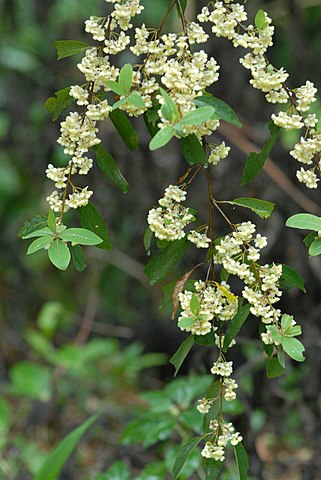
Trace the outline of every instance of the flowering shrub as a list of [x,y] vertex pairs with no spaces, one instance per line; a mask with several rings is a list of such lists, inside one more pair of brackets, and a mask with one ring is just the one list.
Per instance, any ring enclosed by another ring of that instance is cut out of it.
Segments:
[[[215,199],[212,180],[215,176],[215,166],[229,155],[230,147],[224,143],[212,144],[211,137],[223,120],[241,128],[241,122],[231,107],[207,91],[219,78],[219,64],[201,48],[214,36],[227,38],[233,45],[248,50],[239,62],[251,73],[250,85],[264,93],[267,102],[280,105],[280,109],[271,116],[270,135],[260,155],[252,153],[246,162],[242,183],[252,180],[262,169],[281,128],[301,130],[301,140],[290,150],[290,155],[304,166],[297,171],[297,180],[310,188],[317,188],[320,172],[321,124],[315,114],[308,113],[311,105],[316,99],[316,89],[310,80],[295,89],[288,86],[288,74],[283,67],[277,68],[268,61],[267,51],[273,42],[274,26],[265,11],[258,11],[251,24],[244,5],[231,0],[211,1],[197,16],[197,21],[188,21],[185,15],[187,0],[173,0],[159,28],[150,28],[143,24],[133,30],[132,20],[144,10],[138,0],[106,0],[109,5],[105,17],[100,18],[93,16],[85,22],[85,30],[97,44],[91,45],[76,41],[65,40],[56,42],[59,59],[84,51],[84,56],[77,66],[84,77],[84,83],[60,90],[45,103],[55,121],[73,102],[78,107],[61,122],[59,142],[68,158],[64,167],[47,166],[46,176],[54,182],[55,190],[46,197],[50,207],[48,219],[37,215],[20,231],[23,238],[35,238],[27,253],[46,248],[50,259],[60,269],[66,269],[72,259],[77,270],[85,269],[85,259],[80,245],[96,245],[100,248],[111,248],[109,234],[100,214],[90,202],[93,192],[88,185],[81,187],[77,175],[86,176],[94,164],[93,153],[100,169],[122,192],[127,191],[128,185],[113,158],[102,145],[99,136],[99,122],[109,118],[130,150],[138,146],[137,134],[128,118],[142,116],[151,135],[150,150],[162,149],[174,136],[179,140],[183,156],[189,167],[179,180],[166,188],[163,196],[147,215],[148,228],[144,237],[145,246],[148,251],[154,236],[160,251],[146,265],[145,271],[152,285],[165,279],[191,246],[201,250],[202,262],[180,278],[172,288],[173,318],[178,314],[178,328],[190,334],[171,360],[177,372],[194,343],[203,336],[216,354],[212,369],[214,394],[199,399],[196,408],[205,415],[213,413],[208,429],[185,445],[178,456],[173,469],[173,478],[177,478],[189,453],[198,443],[203,442],[201,455],[210,460],[208,471],[224,460],[228,445],[234,446],[241,479],[246,478],[247,462],[241,435],[225,417],[222,401],[233,402],[236,398],[237,383],[233,378],[233,362],[226,359],[226,352],[235,345],[235,337],[250,314],[259,319],[262,344],[267,356],[267,373],[269,377],[279,376],[285,371],[285,353],[298,362],[304,361],[302,342],[294,338],[302,333],[293,317],[277,308],[284,286],[305,289],[301,277],[287,265],[261,263],[261,252],[267,244],[267,238],[256,232],[256,227],[250,220],[235,225],[224,210],[225,203],[250,209],[263,218],[268,218],[274,210],[274,203],[252,198],[241,198],[225,201]],[[185,205],[190,187],[197,175],[206,175],[208,190],[209,220],[198,223],[196,210]],[[321,253],[321,220],[313,215],[301,214],[288,219],[288,226],[312,230],[307,240],[310,255]],[[162,33],[170,11],[176,7],[182,26],[182,32]],[[63,224],[65,213],[71,209],[77,210],[82,228],[69,229]],[[225,219],[229,231],[217,238],[214,233],[214,210]],[[133,60],[119,68],[112,58],[125,50]],[[229,278],[238,277],[242,285],[239,291],[233,291]],[[204,266],[205,275],[195,275],[199,266]]]

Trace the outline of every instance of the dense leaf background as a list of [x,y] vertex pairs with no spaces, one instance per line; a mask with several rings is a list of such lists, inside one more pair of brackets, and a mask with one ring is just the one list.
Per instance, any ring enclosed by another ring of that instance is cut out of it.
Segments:
[[[45,456],[60,439],[93,413],[103,412],[96,425],[80,445],[78,452],[66,466],[60,479],[90,479],[107,470],[116,459],[124,460],[130,471],[136,473],[150,462],[160,460],[163,454],[155,448],[118,446],[119,435],[133,415],[133,406],[143,405],[138,393],[147,389],[161,390],[173,377],[173,368],[167,361],[185,338],[170,319],[171,309],[158,310],[162,298],[160,286],[151,287],[142,269],[148,260],[142,240],[146,227],[146,214],[168,184],[177,180],[187,167],[175,142],[153,153],[148,150],[150,137],[141,119],[136,124],[141,148],[130,153],[109,121],[100,128],[103,144],[116,161],[130,188],[125,196],[95,167],[90,179],[95,193],[95,203],[106,220],[114,247],[111,251],[89,248],[86,272],[58,271],[49,263],[45,251],[26,257],[27,243],[17,238],[19,227],[34,214],[47,214],[46,196],[52,186],[45,180],[44,171],[48,163],[63,164],[64,156],[56,143],[58,124],[52,122],[44,106],[46,99],[60,89],[83,81],[76,67],[77,57],[56,61],[54,40],[67,39],[91,42],[82,29],[84,19],[104,11],[107,3],[96,0],[0,0],[0,186],[1,242],[0,318],[1,330],[0,477],[10,480],[29,480],[41,465]],[[240,186],[245,159],[255,145],[261,148],[269,134],[267,126],[272,108],[265,103],[262,94],[249,86],[246,73],[238,63],[238,53],[226,40],[212,40],[208,47],[221,65],[221,78],[212,94],[231,104],[245,127],[241,130],[224,124],[216,137],[233,146],[231,158],[219,164],[214,182],[215,196],[223,200],[245,197],[261,198],[277,205],[270,220],[259,219],[249,210],[228,208],[236,222],[252,218],[269,238],[269,246],[265,251],[265,260],[285,263],[298,270],[305,279],[307,295],[295,288],[284,294],[281,307],[303,325],[306,363],[287,366],[287,374],[279,379],[266,379],[262,354],[257,339],[257,322],[252,317],[239,334],[239,347],[232,354],[240,387],[241,415],[234,412],[234,421],[242,433],[250,456],[252,479],[316,479],[320,474],[320,411],[321,348],[320,315],[321,257],[308,258],[301,231],[284,228],[285,218],[304,210],[321,215],[319,192],[308,192],[296,184],[296,188],[319,205],[319,212],[293,191],[286,192],[283,178],[278,171],[273,180],[266,170],[244,188]],[[276,26],[276,46],[270,51],[275,65],[287,67],[294,87],[309,79],[321,90],[320,37],[321,1],[272,0],[267,2],[248,1],[248,7],[254,14],[261,5],[270,12]],[[286,149],[295,144],[295,134],[281,135],[270,157],[284,173],[294,181],[296,168]],[[206,374],[212,358],[210,349],[196,345],[179,373]],[[199,218],[207,218],[206,177],[199,176],[189,195],[189,205],[198,210]],[[157,26],[169,1],[145,0],[144,22]],[[186,259],[169,281],[175,280],[198,263],[197,253],[190,248]],[[203,2],[189,0],[187,15],[191,18]],[[215,225],[216,234],[226,234],[226,226],[218,216]],[[168,28],[178,28],[174,10]],[[79,227],[77,218],[69,216],[70,226]],[[167,353],[166,358],[150,352]],[[118,59],[123,63],[128,62],[128,57]],[[315,109],[321,113],[321,102]]]

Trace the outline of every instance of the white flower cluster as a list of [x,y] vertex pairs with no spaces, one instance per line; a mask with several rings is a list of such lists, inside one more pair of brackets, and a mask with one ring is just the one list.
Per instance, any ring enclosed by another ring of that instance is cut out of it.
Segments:
[[186,199],[186,192],[177,186],[171,185],[166,188],[164,196],[158,201],[159,207],[151,209],[149,212],[147,220],[150,228],[158,239],[171,241],[180,239],[185,236],[184,228],[196,218],[190,213],[188,208],[187,208],[180,204]]
[[200,413],[205,414],[207,414],[210,410],[212,403],[213,405],[213,400],[203,398],[198,400],[197,409]]
[[201,452],[202,457],[213,459],[217,461],[224,461],[225,457],[225,449],[229,442],[233,446],[235,446],[243,440],[242,436],[236,431],[232,423],[225,423],[221,424],[216,420],[210,422],[210,428],[215,436],[215,442],[207,442]]
[[[140,13],[143,9],[138,0],[132,0],[119,3],[112,0],[107,1],[114,4],[114,10],[109,17],[92,17],[85,21],[85,31],[91,34],[94,40],[104,43],[101,48],[95,47],[88,49],[78,67],[85,77],[87,84],[83,86],[77,85],[70,87],[69,93],[76,101],[77,105],[85,107],[85,113],[71,112],[61,124],[61,134],[57,142],[64,147],[64,153],[71,157],[67,167],[56,168],[50,163],[46,171],[47,177],[55,183],[56,189],[64,189],[60,192],[55,189],[47,198],[51,208],[57,212],[66,211],[70,208],[77,208],[87,204],[93,192],[87,188],[75,187],[71,181],[71,175],[79,174],[86,175],[93,165],[93,161],[84,155],[92,147],[101,142],[97,137],[98,130],[97,123],[108,117],[112,109],[107,100],[101,98],[101,93],[109,91],[105,81],[116,81],[119,75],[119,69],[110,64],[109,55],[118,53],[125,49],[131,38],[123,33],[131,27],[131,18]],[[68,186],[72,189],[72,193],[67,192]],[[101,49],[108,55],[102,55]]]
[[231,274],[238,276],[245,284],[242,295],[251,305],[251,313],[257,317],[261,317],[263,322],[267,324],[278,320],[281,314],[280,310],[275,308],[274,304],[278,302],[281,296],[281,292],[278,287],[279,281],[282,274],[282,265],[268,265],[260,266],[256,263],[260,258],[260,250],[265,247],[267,243],[266,238],[259,234],[255,235],[255,225],[250,222],[244,222],[237,227],[235,231],[221,240],[219,245],[216,247],[215,262],[221,264]]
[[191,243],[195,244],[197,248],[208,248],[211,242],[210,238],[208,238],[206,234],[203,234],[194,230],[191,230],[187,236],[187,238]]
[[318,148],[311,157],[311,146],[308,141],[320,136],[314,129],[317,122],[316,115],[305,115],[305,112],[309,111],[311,104],[316,101],[317,90],[312,82],[308,81],[303,85],[291,90],[285,84],[289,76],[284,68],[277,69],[270,63],[266,56],[266,51],[273,43],[274,28],[268,15],[264,12],[265,18],[261,19],[259,27],[243,24],[248,19],[243,5],[227,0],[210,2],[210,7],[204,7],[198,17],[199,22],[209,22],[213,24],[212,31],[216,36],[229,38],[235,47],[241,47],[252,50],[239,60],[243,66],[251,72],[252,78],[249,84],[265,93],[266,100],[271,103],[291,103],[287,111],[281,111],[277,114],[272,114],[272,120],[278,126],[285,129],[301,129],[306,126],[305,142],[301,142],[294,147],[295,152],[299,146],[301,152],[299,161],[306,163],[305,159],[314,160],[317,165],[307,171],[302,167],[297,173],[297,179],[309,188],[317,188],[318,179],[315,172],[320,169],[319,158],[315,155],[321,152]]
[[[224,281],[220,284],[209,282],[198,281],[194,283],[195,293],[187,290],[183,292],[179,293],[179,299],[182,312],[178,319],[179,328],[184,331],[190,332],[194,335],[205,335],[213,329],[216,330],[217,327],[213,326],[214,319],[221,321],[227,321],[232,319],[236,314],[238,307],[237,298],[230,293],[230,287]],[[193,295],[196,295],[200,306],[199,315],[195,318],[191,308],[191,302]],[[186,319],[194,319],[195,321],[189,326],[180,326],[180,322]]]
[[212,164],[213,165],[217,165],[220,161],[228,156],[230,149],[230,147],[226,146],[224,141],[220,144],[215,146],[210,144],[211,152],[208,158],[208,163]]

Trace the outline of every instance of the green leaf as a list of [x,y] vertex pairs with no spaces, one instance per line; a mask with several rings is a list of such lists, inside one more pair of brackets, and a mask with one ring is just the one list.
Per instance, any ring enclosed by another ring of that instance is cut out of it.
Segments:
[[205,462],[205,480],[216,480],[220,477],[218,477],[223,468],[223,462],[219,461],[215,461],[214,459],[206,459]]
[[148,131],[151,137],[154,137],[159,130],[158,124],[160,123],[160,118],[158,112],[159,108],[160,110],[160,105],[154,98],[152,107],[147,110],[144,114],[144,121]]
[[50,260],[58,269],[62,270],[66,270],[70,262],[71,258],[70,250],[66,244],[60,239],[56,239],[52,244],[48,250],[48,255]]
[[117,101],[113,104],[113,110],[118,109],[118,108],[126,103],[127,103],[127,97],[125,97]]
[[247,480],[247,474],[249,467],[249,463],[248,459],[247,454],[242,443],[238,443],[235,447],[234,445],[234,450],[236,461],[238,472],[238,476],[239,480]]
[[211,118],[215,111],[213,107],[209,106],[203,106],[205,107],[200,107],[196,109],[185,114],[181,119],[179,123],[179,124],[184,125],[199,125],[208,120]]
[[304,284],[304,280],[299,273],[295,270],[284,264],[282,264],[282,275],[280,279],[280,287],[284,289],[293,288],[291,287],[296,287],[298,288],[305,293],[306,291]]
[[71,455],[85,433],[96,420],[98,415],[93,415],[70,433],[61,441],[45,461],[34,477],[34,480],[57,480],[59,475],[61,472],[63,467]]
[[285,362],[285,358],[284,351],[282,347],[283,346],[278,346],[277,355],[277,359],[280,365],[285,369],[286,365]]
[[245,185],[252,180],[260,173],[264,166],[265,162],[270,154],[275,143],[278,137],[280,131],[280,127],[276,126],[273,122],[270,122],[269,127],[270,135],[266,141],[261,152],[259,153],[253,152],[248,156],[243,173],[241,185]]
[[256,15],[255,18],[255,25],[259,31],[263,30],[267,27],[268,23],[266,20],[266,16],[264,11],[263,10],[259,10]]
[[284,374],[285,370],[285,369],[279,362],[277,356],[273,356],[269,358],[268,359],[266,363],[266,374],[268,378],[275,378],[280,376]]
[[60,236],[60,238],[68,242],[71,242],[75,244],[86,245],[90,245],[92,246],[97,245],[103,242],[103,240],[91,231],[83,228],[71,228],[64,231]]
[[220,99],[217,98],[210,95],[205,95],[198,97],[194,100],[195,105],[201,106],[208,105],[214,108],[214,112],[211,118],[213,119],[222,120],[226,122],[230,123],[240,128],[243,126],[233,109],[226,103]]
[[282,339],[281,343],[284,350],[290,357],[299,362],[303,362],[306,358],[302,355],[305,349],[304,345],[298,340],[296,338],[290,337],[282,337]]
[[194,340],[193,336],[189,336],[180,346],[174,355],[170,358],[169,362],[175,367],[175,371],[174,376],[175,378],[180,368],[184,361],[194,344]]
[[150,255],[150,248],[153,235],[153,233],[149,227],[148,227],[145,232],[143,239],[144,248],[148,255]]
[[318,238],[318,236],[317,232],[313,232],[315,231],[311,232],[304,238],[303,242],[307,248],[309,248],[313,241]]
[[164,146],[171,140],[174,135],[174,131],[173,127],[169,126],[166,126],[158,131],[151,141],[149,145],[150,150],[155,150],[160,148]]
[[228,202],[229,204],[241,206],[249,209],[256,213],[259,217],[264,218],[268,218],[272,213],[275,207],[274,203],[254,198],[238,198]]
[[196,343],[200,345],[207,346],[212,346],[216,345],[216,341],[214,332],[212,329],[210,332],[205,335],[194,335],[195,344]]
[[137,135],[135,130],[131,123],[123,112],[117,109],[110,112],[109,117],[120,136],[123,140],[127,147],[132,151],[138,148],[139,143]]
[[58,60],[80,53],[81,53],[92,47],[89,45],[83,42],[76,41],[70,40],[61,40],[55,42],[55,46],[57,51]]
[[72,104],[76,100],[70,94],[70,87],[67,87],[58,91],[54,93],[55,97],[49,97],[46,102],[45,106],[48,111],[52,116],[52,121],[56,121],[62,112]]
[[283,314],[281,320],[281,326],[282,330],[286,335],[287,330],[292,326],[292,323],[294,319],[293,316],[291,316],[287,314]]
[[172,472],[173,478],[173,480],[176,480],[188,457],[195,447],[201,442],[204,437],[204,435],[202,436],[198,436],[193,438],[183,445],[175,461]]
[[48,226],[51,231],[55,234],[57,229],[56,220],[55,214],[54,214],[53,210],[50,209],[49,212],[47,222],[48,220]]
[[81,207],[77,209],[77,211],[82,227],[89,230],[97,235],[103,242],[97,245],[97,248],[106,249],[110,249],[112,248],[110,236],[106,226],[104,220],[93,204],[89,202],[86,206]]
[[308,251],[311,256],[317,256],[321,254],[321,238],[318,238],[312,242],[310,246]]
[[124,65],[120,71],[118,81],[121,86],[125,92],[125,95],[127,95],[131,89],[132,83],[133,70],[132,65],[128,63]]
[[287,330],[286,335],[289,336],[294,337],[292,336],[297,336],[302,334],[302,330],[300,325],[295,325],[293,326]]
[[28,361],[21,361],[14,364],[9,373],[10,383],[10,392],[16,395],[41,401],[46,402],[50,399],[51,393],[51,375],[49,369],[35,363]]
[[312,214],[304,213],[300,214],[296,214],[290,217],[286,222],[286,226],[288,227],[302,229],[317,231],[321,230],[321,218],[316,216]]
[[273,341],[277,342],[281,342],[283,337],[282,338],[282,333],[281,335],[280,331],[276,325],[268,325],[266,328],[269,333],[270,331],[270,333],[272,337]]
[[178,322],[178,326],[181,328],[191,328],[194,324],[196,320],[194,317],[184,317]]
[[185,253],[189,246],[189,242],[184,238],[182,239],[171,242],[168,246],[163,249],[154,257],[149,261],[144,270],[150,281],[151,285],[153,285],[166,278],[167,276],[180,261],[183,257]]
[[[122,85],[115,81],[108,80],[104,82],[107,87],[111,90],[118,95],[123,96],[127,94],[127,92]],[[127,102],[126,101],[125,98],[123,103]],[[115,103],[114,107],[116,105]],[[117,103],[118,105],[118,102]]]
[[27,238],[31,234],[36,231],[38,231],[43,228],[47,226],[47,217],[42,215],[36,215],[29,221],[25,222],[23,226],[19,229],[18,236],[21,238]]
[[[36,230],[32,232],[27,235],[23,236],[23,239],[28,239],[36,237],[41,237],[49,235],[53,235],[51,230],[47,227],[43,227],[42,229]],[[46,222],[47,224],[47,221]]]
[[115,461],[104,477],[103,476],[104,480],[130,480],[130,473],[127,467],[123,462],[119,461]]
[[39,250],[49,246],[50,244],[53,240],[53,236],[48,236],[50,235],[38,238],[31,243],[27,251],[27,255],[34,253]]
[[111,180],[118,189],[124,193],[128,192],[128,184],[126,180],[121,173],[114,159],[101,144],[93,146],[95,153],[97,162],[100,169],[103,174]]
[[159,88],[160,92],[165,102],[165,104],[161,106],[161,111],[164,118],[169,121],[173,123],[174,123],[179,120],[179,113],[178,109],[176,105],[172,99],[163,88]]
[[[178,0],[181,6],[183,12],[185,12],[185,11],[187,7],[187,0]],[[177,3],[176,2],[176,6],[178,17],[181,18],[181,14],[180,9]]]
[[199,315],[200,311],[200,302],[196,294],[193,294],[190,303],[190,307],[192,312],[196,317]]
[[245,304],[247,305],[242,306],[238,311],[231,321],[229,322],[227,330],[225,334],[223,347],[223,351],[226,352],[231,342],[236,336],[240,330],[247,318],[250,312],[251,305],[249,304]]
[[143,108],[145,105],[145,103],[141,95],[141,93],[137,91],[133,91],[127,98],[127,102],[133,105],[138,108]]
[[76,271],[81,272],[85,270],[87,266],[86,261],[86,259],[82,249],[79,245],[72,245],[71,248],[71,254],[73,263],[76,270]]
[[195,134],[192,134],[187,136],[180,139],[180,143],[185,160],[191,165],[198,164],[205,165],[207,161],[205,152],[200,142]]

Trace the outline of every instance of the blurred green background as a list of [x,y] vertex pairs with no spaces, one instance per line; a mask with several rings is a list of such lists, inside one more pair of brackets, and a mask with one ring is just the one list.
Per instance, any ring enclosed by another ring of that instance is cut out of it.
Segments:
[[[148,149],[149,136],[141,119],[135,124],[141,140],[140,150],[129,153],[109,123],[101,128],[102,143],[116,158],[130,185],[127,195],[120,194],[95,170],[89,179],[95,193],[95,200],[110,230],[114,246],[111,253],[92,248],[88,252],[88,268],[84,273],[56,271],[41,252],[27,258],[26,244],[16,237],[20,226],[34,214],[47,214],[45,198],[51,186],[43,173],[48,163],[63,162],[63,153],[56,143],[59,125],[52,123],[44,107],[45,100],[58,89],[83,81],[76,67],[77,57],[57,62],[53,41],[60,39],[88,40],[83,31],[83,21],[91,16],[106,12],[106,3],[98,0],[0,0],[0,189],[1,241],[0,320],[1,326],[0,479],[29,480],[54,444],[91,413],[102,412],[102,416],[66,467],[60,479],[105,479],[113,477],[102,476],[118,458],[131,470],[131,479],[152,461],[156,472],[138,478],[168,478],[162,458],[169,458],[180,437],[171,423],[165,450],[157,441],[145,446],[127,446],[146,434],[140,431],[120,444],[120,434],[138,409],[143,413],[152,408],[149,398],[142,399],[140,395],[143,390],[163,390],[174,374],[168,360],[184,337],[170,319],[170,307],[158,310],[162,299],[161,287],[150,287],[142,270],[147,259],[142,242],[148,209],[154,205],[167,185],[176,181],[186,168],[175,144],[152,154]],[[246,73],[238,63],[239,53],[226,41],[212,39],[208,48],[221,65],[221,78],[212,91],[232,105],[244,122],[245,128],[237,135],[226,129],[216,135],[233,146],[231,158],[217,168],[214,193],[223,200],[247,195],[277,202],[278,207],[269,221],[259,220],[242,212],[233,212],[235,221],[253,219],[270,239],[265,260],[286,263],[299,271],[306,280],[307,295],[294,289],[284,293],[281,307],[303,325],[308,360],[302,365],[288,365],[287,374],[281,379],[267,381],[254,318],[242,331],[240,346],[233,354],[240,388],[239,401],[230,414],[243,436],[251,457],[251,474],[253,479],[279,480],[320,479],[321,354],[320,313],[321,257],[308,258],[299,233],[283,229],[289,214],[314,208],[315,213],[321,213],[319,193],[305,191],[296,183],[296,189],[287,189],[281,174],[263,173],[246,189],[239,186],[249,142],[262,146],[267,134],[267,124],[272,108],[264,102],[262,94],[250,88]],[[293,88],[308,79],[321,88],[321,1],[274,0],[270,1],[248,1],[248,9],[254,14],[261,7],[270,12],[276,26],[276,43],[269,54],[276,66],[284,66],[289,70]],[[177,391],[184,397],[192,384],[205,385],[212,354],[205,348],[196,348],[181,372],[199,376],[183,380],[168,393],[183,413],[193,406],[199,392],[191,393],[188,405],[181,405]],[[286,151],[297,139],[292,135],[283,135],[272,153],[273,160],[293,181],[296,167]],[[144,0],[145,10],[141,18],[149,25],[156,27],[170,2],[166,0]],[[207,199],[202,197],[205,179],[199,178],[190,194],[190,205],[198,209],[200,217],[207,218]],[[186,260],[174,279],[198,261],[196,252]],[[205,2],[189,0],[189,19]],[[199,478],[193,472],[197,467],[197,458],[181,478]],[[176,28],[178,24],[174,11],[167,28]],[[217,231],[225,232],[223,223],[217,218]],[[233,469],[220,478],[234,479]],[[162,432],[155,432],[155,438],[162,439]],[[161,415],[175,415],[165,409]],[[321,112],[321,102],[315,110]]]

